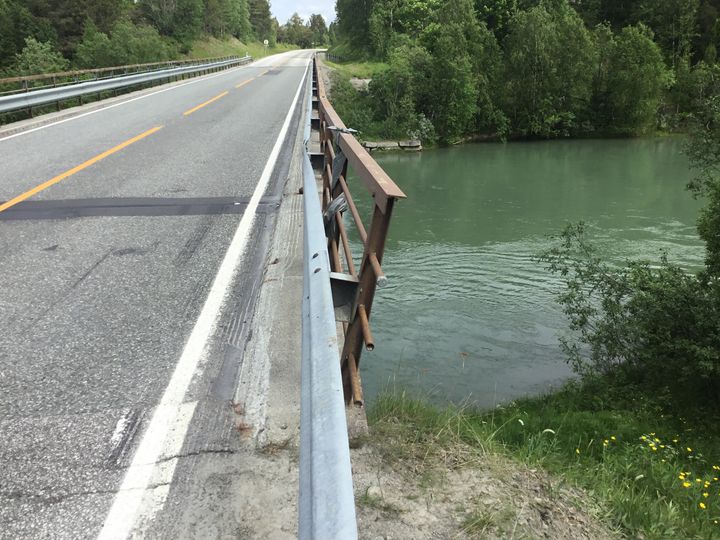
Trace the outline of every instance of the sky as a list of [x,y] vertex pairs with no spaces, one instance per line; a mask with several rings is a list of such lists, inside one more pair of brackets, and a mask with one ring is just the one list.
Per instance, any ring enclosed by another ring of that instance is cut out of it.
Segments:
[[290,17],[296,12],[306,21],[312,13],[321,13],[325,19],[327,25],[335,18],[335,0],[313,0],[309,1],[287,0],[271,0],[271,10],[281,24],[285,24]]

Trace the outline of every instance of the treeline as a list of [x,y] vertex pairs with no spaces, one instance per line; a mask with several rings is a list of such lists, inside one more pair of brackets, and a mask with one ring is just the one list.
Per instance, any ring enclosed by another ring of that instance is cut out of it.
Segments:
[[242,41],[267,39],[273,44],[277,37],[277,23],[273,23],[269,0],[0,0],[0,71],[6,75],[19,75],[57,71],[71,67],[90,68],[168,60],[188,52],[194,41],[203,36],[234,37]]
[[306,23],[298,13],[294,13],[285,25],[278,28],[277,35],[278,42],[293,44],[301,48],[325,47],[329,42],[329,34],[327,25],[322,15],[318,14],[312,14]]
[[715,66],[720,25],[718,19],[720,0],[640,0],[634,3],[611,0],[337,0],[336,51],[346,57],[376,58],[389,65],[372,79],[362,110],[351,106],[348,86],[338,88],[341,105],[344,98],[355,127],[388,136],[417,136],[449,143],[466,135],[489,134],[511,137],[546,137],[593,135],[635,135],[658,128],[673,129],[681,125],[720,74]]

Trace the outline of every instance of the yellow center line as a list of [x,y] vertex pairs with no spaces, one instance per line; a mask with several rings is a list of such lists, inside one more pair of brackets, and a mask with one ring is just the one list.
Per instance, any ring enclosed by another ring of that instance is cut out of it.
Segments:
[[240,88],[241,88],[256,79],[253,77],[236,85],[235,88],[239,89]]
[[159,131],[164,126],[159,126],[151,129],[116,146],[65,172],[12,199],[0,205],[0,212],[4,211],[10,208],[40,192],[83,170],[102,160],[111,155],[116,153],[129,146]]
[[269,69],[267,70],[266,70],[259,74],[258,77],[260,77],[266,75],[268,72],[269,74],[270,69]]
[[229,94],[230,93],[226,91],[222,93],[203,103],[183,113],[185,117],[192,114],[198,110],[216,101]]

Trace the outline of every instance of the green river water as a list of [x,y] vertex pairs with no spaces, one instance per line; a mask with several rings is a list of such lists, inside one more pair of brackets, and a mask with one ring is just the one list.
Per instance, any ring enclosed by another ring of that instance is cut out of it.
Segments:
[[[702,264],[703,250],[694,226],[700,204],[684,189],[691,175],[686,158],[681,154],[682,140],[666,138],[643,140],[594,140],[472,145],[407,154],[377,155],[378,161],[409,197],[397,205],[383,266],[391,284],[378,292],[372,318],[377,350],[363,355],[361,370],[367,401],[385,389],[401,389],[437,401],[469,402],[483,408],[547,389],[572,375],[558,346],[558,337],[567,330],[567,322],[555,301],[561,283],[532,258],[551,244],[548,235],[558,233],[568,221],[586,221],[606,256],[619,263],[628,258],[658,259],[664,249],[671,260],[694,270]],[[364,214],[371,212],[367,201]]]

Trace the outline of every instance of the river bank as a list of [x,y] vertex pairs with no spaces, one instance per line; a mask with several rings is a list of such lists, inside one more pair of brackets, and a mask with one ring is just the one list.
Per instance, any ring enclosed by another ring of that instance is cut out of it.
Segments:
[[513,478],[542,478],[546,489],[537,499],[525,496],[508,505],[481,492],[504,480],[496,470],[492,481],[475,484],[477,497],[467,501],[469,512],[465,527],[477,531],[477,537],[509,536],[523,512],[539,511],[545,503],[547,515],[568,517],[563,511],[575,507],[588,521],[573,521],[581,526],[579,538],[605,538],[613,535],[636,538],[713,538],[720,534],[720,482],[720,437],[711,414],[669,412],[659,403],[645,399],[609,380],[568,385],[553,394],[521,400],[490,410],[434,406],[401,393],[381,395],[372,406],[369,417],[373,435],[385,461],[414,468],[416,474],[434,476],[439,468],[449,475],[467,467],[476,474],[493,470],[493,462]]

